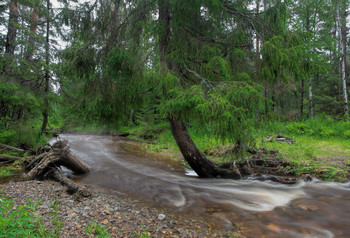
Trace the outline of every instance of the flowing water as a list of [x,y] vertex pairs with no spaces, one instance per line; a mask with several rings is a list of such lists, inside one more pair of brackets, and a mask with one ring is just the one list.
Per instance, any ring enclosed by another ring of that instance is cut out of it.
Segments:
[[350,237],[350,183],[336,183],[316,181],[291,185],[283,185],[271,182],[263,182],[251,180],[207,179],[200,179],[196,177],[194,172],[187,169],[179,162],[153,156],[140,149],[137,143],[128,140],[110,136],[62,134],[59,138],[68,140],[72,150],[94,169],[91,173],[75,178],[81,182],[114,190],[159,206],[173,207],[180,211],[203,217],[219,225],[223,230],[240,224],[248,228],[243,231],[247,237]]

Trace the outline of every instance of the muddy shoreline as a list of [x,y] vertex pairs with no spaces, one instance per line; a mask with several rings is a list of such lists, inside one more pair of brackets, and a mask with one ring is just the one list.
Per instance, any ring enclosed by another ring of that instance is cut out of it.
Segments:
[[80,198],[67,194],[64,187],[58,183],[49,181],[27,181],[23,182],[12,182],[0,185],[1,195],[9,199],[15,199],[17,205],[28,204],[28,199],[31,198],[32,202],[41,201],[41,205],[37,208],[37,214],[42,217],[44,225],[54,229],[52,222],[53,216],[49,213],[53,212],[52,204],[56,201],[58,205],[58,214],[63,225],[61,232],[61,237],[95,237],[85,231],[87,226],[91,223],[101,224],[108,230],[112,237],[140,237],[141,232],[147,232],[152,237],[244,237],[237,232],[237,228],[232,228],[229,230],[223,230],[208,222],[197,217],[186,215],[168,208],[158,208],[109,190],[104,190],[89,185],[88,188],[92,193],[92,198]]

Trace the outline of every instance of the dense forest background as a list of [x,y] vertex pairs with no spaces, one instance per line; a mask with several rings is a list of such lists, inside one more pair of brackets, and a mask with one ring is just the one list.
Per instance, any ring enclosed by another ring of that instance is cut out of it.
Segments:
[[282,129],[293,133],[327,136],[350,136],[350,126],[348,122],[348,46],[348,22],[347,13],[350,3],[346,0],[308,0],[304,1],[244,0],[101,0],[91,1],[12,0],[0,2],[0,120],[1,142],[16,145],[37,145],[45,141],[45,132],[59,128],[67,130],[82,128],[123,131],[142,128],[144,138],[152,138],[157,132],[145,133],[154,130],[174,130],[177,121],[188,128],[190,132],[226,143],[254,144],[254,135],[261,130],[276,130],[275,124],[285,125]]

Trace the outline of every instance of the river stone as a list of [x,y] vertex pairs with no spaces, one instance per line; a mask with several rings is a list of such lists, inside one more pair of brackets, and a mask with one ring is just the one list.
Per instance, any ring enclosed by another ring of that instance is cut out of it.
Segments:
[[158,217],[159,220],[164,220],[166,217],[166,215],[164,214],[159,214]]

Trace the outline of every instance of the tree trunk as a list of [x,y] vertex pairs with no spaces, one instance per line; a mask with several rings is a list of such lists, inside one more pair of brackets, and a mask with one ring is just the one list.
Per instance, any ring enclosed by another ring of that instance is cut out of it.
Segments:
[[35,2],[34,5],[32,12],[31,22],[30,27],[30,32],[27,49],[26,53],[25,58],[27,61],[32,62],[35,49],[35,36],[37,35],[38,19],[38,15],[39,7],[37,2]]
[[1,156],[0,154],[0,164],[5,164],[12,163],[18,160],[22,159],[22,157],[17,157],[5,156]]
[[32,160],[25,168],[30,171],[24,175],[21,179],[28,180],[47,178],[53,178],[58,181],[63,185],[68,187],[68,191],[71,193],[78,193],[83,196],[88,196],[91,194],[80,186],[76,184],[63,175],[59,170],[59,166],[64,166],[70,169],[76,174],[80,174],[87,173],[91,171],[90,167],[77,157],[74,153],[70,151],[67,141],[57,141],[52,147],[49,151],[41,154]]
[[170,124],[172,133],[181,152],[185,159],[193,170],[197,173],[199,177],[214,177],[218,176],[214,163],[207,159],[203,154],[196,146],[189,134],[187,130],[185,125],[179,121],[175,119],[169,119]]
[[[5,49],[5,56],[7,56],[6,63],[7,61],[7,63],[3,65],[3,72],[6,73],[11,72],[11,66],[15,51],[16,42],[17,30],[19,11],[19,4],[18,0],[12,0],[14,1],[10,1],[10,10],[8,26],[8,30],[6,38]],[[9,109],[7,103],[3,100],[1,100],[0,105],[0,119],[6,117]]]
[[[242,177],[234,172],[229,172],[225,170],[221,170],[216,168],[214,163],[207,159],[203,154],[196,146],[189,134],[186,127],[182,122],[177,119],[173,118],[168,118],[170,125],[173,137],[174,137],[181,152],[185,159],[191,167],[198,175],[200,177],[209,178],[216,177],[221,175],[225,177],[240,178]],[[170,4],[168,0],[159,0],[159,22],[162,26],[162,30],[159,36],[160,61],[161,67],[165,68],[165,70],[172,70],[173,66],[171,60],[167,56],[171,53],[170,42],[171,37],[170,24]],[[166,98],[167,93],[165,88],[163,88],[163,93]]]
[[7,38],[6,36],[5,54],[7,54],[13,56],[15,51],[15,44],[17,32],[18,19],[19,13],[19,4],[18,0],[14,0],[10,2],[10,11],[9,20]]
[[50,30],[50,21],[49,17],[50,11],[50,2],[51,1],[47,0],[47,13],[46,32],[46,50],[45,54],[46,60],[45,81],[44,98],[44,105],[43,118],[43,122],[40,133],[41,136],[44,132],[47,126],[48,122],[48,111],[49,105],[48,98],[49,88],[50,74],[49,70],[50,60],[50,55],[49,48],[50,44],[49,40]]
[[21,149],[15,147],[0,143],[0,148],[14,151],[20,153],[24,153],[25,151]]
[[62,185],[67,187],[68,189],[68,193],[73,194],[78,194],[84,197],[90,197],[91,195],[91,193],[89,191],[75,183],[71,180],[66,177],[61,171],[57,170],[53,170],[51,173],[51,175],[54,179],[62,184]]
[[[343,91],[344,103],[344,113],[345,115],[349,115],[348,110],[347,87],[346,82],[346,8],[344,9],[344,13],[340,14],[340,6],[336,5],[337,9],[336,16],[336,29],[338,37],[338,46],[340,54],[340,76],[342,80]],[[344,7],[346,6],[341,6]]]
[[312,80],[310,74],[309,75],[309,86],[308,84],[309,88],[309,117],[312,118],[313,118],[313,102],[312,87]]
[[343,84],[344,108],[344,114],[348,116],[349,115],[348,108],[347,88],[346,77],[346,53],[347,41],[346,37],[347,31],[347,25],[346,27],[347,22],[346,5],[346,1],[343,1],[342,9],[342,13],[340,17],[340,10],[338,10],[338,17],[340,21],[340,25],[339,38],[341,49],[340,47],[341,57],[341,76]]
[[304,94],[304,80],[305,79],[301,78],[301,92],[300,107],[300,119],[301,121],[303,117],[303,113],[304,107],[303,109]]

